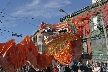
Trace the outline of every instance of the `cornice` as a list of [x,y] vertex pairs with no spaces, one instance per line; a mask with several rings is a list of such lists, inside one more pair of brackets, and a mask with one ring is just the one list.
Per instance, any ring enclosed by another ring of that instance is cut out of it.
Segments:
[[[96,3],[92,4],[81,9],[75,12],[74,12],[71,14],[64,17],[60,18],[60,22],[62,22],[67,18],[71,18],[76,16],[80,14],[91,10],[100,6],[100,4],[99,3]],[[108,0],[102,0],[101,2],[100,0],[101,6],[102,6],[106,4],[108,4]]]

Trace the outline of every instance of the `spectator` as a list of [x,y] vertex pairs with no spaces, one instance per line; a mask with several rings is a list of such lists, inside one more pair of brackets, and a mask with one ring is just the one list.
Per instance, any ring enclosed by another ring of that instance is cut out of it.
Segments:
[[53,72],[57,72],[58,71],[56,65],[54,65],[52,71]]
[[80,57],[79,60],[80,64],[79,68],[81,71],[82,72],[89,72],[89,71],[88,67],[84,64],[83,58]]
[[92,67],[90,63],[88,63],[88,66],[87,66],[89,70],[89,72],[92,72]]
[[104,70],[101,72],[108,72],[107,63],[104,63],[102,70]]
[[47,67],[46,72],[51,72],[51,68],[49,67]]
[[77,63],[74,63],[73,67],[72,65],[72,70],[75,72],[77,72],[79,68],[77,65]]
[[99,72],[101,72],[101,68],[99,63],[97,61],[94,68],[94,71]]
[[104,63],[102,62],[100,63],[101,71],[102,72],[103,72]]
[[61,67],[61,72],[65,72],[65,66],[63,64]]
[[70,70],[69,66],[66,66],[65,68],[65,72],[71,72],[71,68]]
[[58,68],[58,72],[61,72],[61,65],[62,64],[58,63],[57,68]]

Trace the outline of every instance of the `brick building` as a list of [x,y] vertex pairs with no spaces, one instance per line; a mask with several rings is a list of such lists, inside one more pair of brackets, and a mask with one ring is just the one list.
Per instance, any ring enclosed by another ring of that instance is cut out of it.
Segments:
[[[60,18],[60,22],[62,22],[66,20],[68,18],[70,18],[73,17],[77,19],[77,18],[81,17],[85,17],[90,14],[96,14],[96,16],[91,16],[90,21],[87,21],[85,26],[83,28],[83,46],[84,50],[83,51],[84,53],[88,53],[89,55],[89,59],[90,63],[92,63],[92,59],[95,60],[96,60],[95,58],[99,59],[98,57],[100,56],[95,57],[97,56],[94,55],[99,55],[106,54],[107,52],[105,41],[105,37],[102,24],[103,24],[102,21],[104,21],[105,28],[107,28],[108,20],[107,22],[108,16],[108,0],[100,0],[99,4],[98,2],[97,4],[96,0],[92,0],[92,4],[81,9],[71,14],[71,16],[71,17],[70,16],[70,15],[68,15],[62,18]],[[53,35],[53,33],[51,32],[40,32],[40,30],[37,30],[31,37],[36,46],[38,46],[38,50],[40,54],[41,53],[45,50],[46,46],[46,44],[44,42],[44,38],[46,38],[51,35]],[[104,59],[104,61],[108,60],[104,58],[99,58],[102,59]],[[101,6],[100,4],[101,2]]]
[[105,35],[103,29],[103,23],[106,29],[107,28],[108,22],[108,0],[99,0],[101,1],[97,0],[97,1],[98,1],[100,2],[96,2],[96,0],[93,0],[92,0],[92,4],[81,9],[77,11],[72,13],[71,16],[71,17],[69,16],[71,15],[68,15],[62,18],[60,18],[60,22],[62,22],[66,20],[68,18],[71,18],[72,17],[78,19],[76,18],[82,17],[86,17],[88,15],[92,14],[96,14],[96,16],[91,16],[90,20],[87,22],[86,23],[86,24],[83,28],[83,44],[84,52],[89,54],[90,56],[89,55],[89,60],[92,64],[92,54],[95,58],[95,55],[99,55],[106,54],[107,52],[107,50],[105,42]]

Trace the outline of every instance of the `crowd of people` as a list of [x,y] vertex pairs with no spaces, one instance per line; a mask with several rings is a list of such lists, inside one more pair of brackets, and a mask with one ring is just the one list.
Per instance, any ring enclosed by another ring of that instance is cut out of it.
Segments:
[[[87,62],[86,64],[83,60],[83,58],[80,58],[78,62],[75,58],[69,65],[60,64],[58,61],[56,64],[51,65],[48,67],[41,70],[35,68],[31,65],[29,66],[25,64],[25,65],[18,70],[16,71],[19,72],[108,72],[108,70],[107,63],[100,62],[102,63],[97,62],[92,64],[92,65],[89,63]],[[3,69],[0,64],[0,72],[5,72],[5,70],[3,70]]]
[[100,63],[98,62],[91,64],[88,62],[84,62],[82,58],[80,58],[78,62],[75,58],[69,65],[64,65],[59,63],[55,65],[53,65],[53,66],[48,68],[47,70],[47,68],[41,71],[42,72],[108,72],[108,70],[107,63],[101,62]]

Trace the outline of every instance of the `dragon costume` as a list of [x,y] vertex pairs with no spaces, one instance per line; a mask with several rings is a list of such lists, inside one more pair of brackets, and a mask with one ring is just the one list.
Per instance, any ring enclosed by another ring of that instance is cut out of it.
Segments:
[[90,16],[86,16],[88,17],[81,18],[81,17],[76,19],[74,18],[67,18],[64,22],[60,22],[56,24],[47,24],[43,22],[40,24],[39,29],[40,33],[44,32],[49,33],[49,32],[53,33],[53,34],[46,38],[44,38],[44,40],[46,44],[47,48],[45,50],[42,54],[38,53],[37,46],[35,46],[35,45],[31,39],[29,35],[25,36],[23,40],[17,44],[16,44],[14,39],[12,39],[4,43],[0,43],[0,64],[5,70],[9,72],[13,72],[17,69],[21,67],[29,61],[35,68],[42,69],[48,67],[51,63],[52,59],[56,59],[58,61],[62,64],[66,64],[68,65],[74,58],[79,56],[81,53],[83,49],[82,48],[82,34],[83,30],[82,28],[86,23],[87,25],[86,21],[89,21]]

